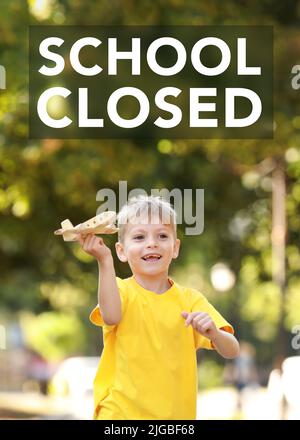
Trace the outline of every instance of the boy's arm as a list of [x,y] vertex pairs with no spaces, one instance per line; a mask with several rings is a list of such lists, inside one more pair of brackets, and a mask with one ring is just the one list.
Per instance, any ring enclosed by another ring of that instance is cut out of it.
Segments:
[[227,359],[232,359],[238,356],[239,352],[239,344],[236,338],[231,334],[221,329],[215,329],[217,330],[216,334],[211,340],[212,343],[217,352],[222,356]]
[[237,357],[239,354],[239,344],[236,338],[231,334],[226,331],[217,328],[214,322],[209,314],[205,312],[182,312],[182,317],[186,319],[185,324],[187,327],[190,323],[193,328],[197,331],[202,335],[210,340],[213,346],[219,354],[225,358],[230,359]]
[[107,325],[115,325],[119,323],[122,316],[121,301],[119,291],[117,284],[112,254],[110,249],[105,244],[102,238],[96,236],[89,233],[86,237],[79,236],[78,239],[84,251],[95,257],[98,263],[99,270],[98,293],[98,302],[103,320]]
[[121,303],[120,296],[116,280],[116,276],[114,266],[112,255],[109,255],[106,259],[101,261],[97,260],[99,269],[98,294],[98,302],[102,317],[105,324],[110,325],[115,325],[119,323],[121,319],[122,315],[121,310]]

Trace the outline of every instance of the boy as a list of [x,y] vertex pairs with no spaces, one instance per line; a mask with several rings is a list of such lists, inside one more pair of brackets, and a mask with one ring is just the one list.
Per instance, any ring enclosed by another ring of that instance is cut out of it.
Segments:
[[94,384],[95,419],[114,420],[143,419],[174,420],[196,419],[197,379],[196,351],[199,348],[215,349],[225,358],[233,358],[238,355],[239,345],[233,334],[233,328],[197,290],[180,286],[168,276],[169,266],[172,260],[178,257],[180,242],[176,235],[176,214],[170,204],[158,197],[146,196],[131,199],[121,210],[118,216],[119,235],[116,250],[118,258],[123,262],[128,262],[133,275],[123,280],[116,277],[111,251],[104,243],[102,238],[89,234],[85,239],[79,238],[82,248],[97,259],[99,266],[98,304],[91,313],[90,318],[95,325],[103,327],[104,346]]

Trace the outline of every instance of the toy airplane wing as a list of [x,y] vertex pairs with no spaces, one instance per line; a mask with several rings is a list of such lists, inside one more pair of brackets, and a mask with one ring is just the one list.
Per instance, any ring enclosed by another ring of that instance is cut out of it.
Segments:
[[90,233],[95,234],[111,234],[115,233],[119,230],[115,225],[116,217],[116,213],[113,211],[106,211],[90,219],[83,223],[79,224],[74,227],[69,219],[64,220],[61,224],[61,229],[54,231],[54,235],[63,235],[64,241],[77,241],[78,237],[78,234],[85,235]]

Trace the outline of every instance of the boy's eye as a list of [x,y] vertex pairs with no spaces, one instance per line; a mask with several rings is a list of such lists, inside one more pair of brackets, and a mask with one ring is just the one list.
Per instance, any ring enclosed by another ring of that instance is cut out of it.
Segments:
[[138,235],[133,238],[139,240],[144,238],[144,236],[142,235]]
[[164,233],[160,234],[160,238],[167,238],[168,237],[167,234],[162,234]]

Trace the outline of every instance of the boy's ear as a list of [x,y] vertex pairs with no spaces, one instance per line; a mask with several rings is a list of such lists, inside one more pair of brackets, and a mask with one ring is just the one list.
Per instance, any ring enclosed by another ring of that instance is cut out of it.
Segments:
[[179,254],[180,246],[181,243],[179,239],[176,239],[175,242],[173,252],[173,259],[176,259],[177,258]]
[[124,252],[124,248],[121,242],[116,242],[115,245],[116,252],[118,257],[121,262],[126,262],[128,261],[126,256]]

